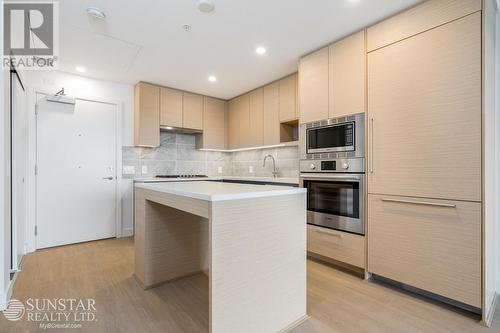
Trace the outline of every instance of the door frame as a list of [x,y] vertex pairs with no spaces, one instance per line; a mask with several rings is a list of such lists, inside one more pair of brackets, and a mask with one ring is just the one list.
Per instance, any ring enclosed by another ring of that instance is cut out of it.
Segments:
[[[37,224],[36,193],[37,194],[35,169],[37,160],[37,129],[36,108],[37,96],[54,94],[58,89],[54,88],[54,91],[50,91],[45,87],[35,87],[28,90],[28,131],[29,135],[28,142],[28,172],[27,176],[28,206],[28,227],[26,237],[27,247],[27,253],[36,251],[37,249],[35,230]],[[93,96],[79,95],[69,94],[77,100],[81,100],[94,102],[114,105],[116,114],[115,121],[115,155],[116,161],[115,165],[116,175],[115,198],[115,230],[116,238],[120,238],[123,234],[122,225],[122,210],[121,195],[123,191],[122,182],[122,132],[123,106],[123,101],[116,100]]]
[[[18,172],[14,166],[17,161],[17,140],[15,139],[18,125],[17,118],[13,115],[16,110],[12,109],[15,107],[14,103],[15,95],[14,79],[18,81],[24,93],[25,115],[25,124],[27,127],[28,119],[27,91],[23,79],[16,69],[10,69],[10,83],[11,87],[10,92],[11,96],[10,100],[11,144],[10,158],[11,166],[11,273],[20,270],[23,258],[19,259],[18,246],[18,223],[19,223],[17,214],[18,210],[17,193],[18,190],[16,181]],[[27,229],[28,205],[28,187],[26,182],[28,171],[28,154],[29,148],[24,152],[25,156],[25,169],[22,171],[25,175],[25,180],[24,184],[25,198],[24,209],[25,219],[23,228],[24,234],[24,244],[22,244],[24,249],[23,256],[27,253],[26,237]],[[26,149],[28,142],[28,138],[26,138]]]

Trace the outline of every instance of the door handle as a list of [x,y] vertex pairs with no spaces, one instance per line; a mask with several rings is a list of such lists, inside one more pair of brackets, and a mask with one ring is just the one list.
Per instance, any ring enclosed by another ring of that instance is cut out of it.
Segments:
[[115,178],[111,176],[109,177],[104,177],[101,179],[108,180],[112,180]]
[[374,128],[374,117],[370,118],[370,130],[369,128],[370,133],[370,137],[369,152],[370,156],[369,163],[369,172],[372,173],[374,172],[373,167],[373,148],[374,132],[373,134]]

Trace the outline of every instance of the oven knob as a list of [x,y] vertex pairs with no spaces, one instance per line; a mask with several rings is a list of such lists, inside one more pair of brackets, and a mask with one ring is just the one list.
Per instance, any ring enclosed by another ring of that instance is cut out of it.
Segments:
[[316,165],[312,163],[310,165],[310,169],[312,169],[312,170],[316,169]]
[[343,169],[347,170],[349,168],[349,164],[347,163],[343,163],[342,166]]

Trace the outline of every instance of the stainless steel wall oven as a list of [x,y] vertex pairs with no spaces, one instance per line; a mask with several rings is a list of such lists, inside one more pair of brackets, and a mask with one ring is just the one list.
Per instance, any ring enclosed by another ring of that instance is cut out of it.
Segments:
[[300,186],[308,189],[307,200],[307,222],[314,225],[364,235],[365,231],[364,205],[365,185],[365,158],[364,154],[365,138],[365,117],[363,113],[354,115],[300,125]]

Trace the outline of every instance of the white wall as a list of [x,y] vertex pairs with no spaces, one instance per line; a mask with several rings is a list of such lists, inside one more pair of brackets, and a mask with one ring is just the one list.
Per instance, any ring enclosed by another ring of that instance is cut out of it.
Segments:
[[133,145],[133,87],[132,85],[94,79],[62,72],[54,71],[26,71],[25,76],[28,86],[28,90],[33,88],[55,93],[64,87],[67,95],[90,98],[98,98],[122,102],[123,117],[122,118],[122,143],[125,147]]
[[[81,76],[55,71],[26,71],[24,75],[30,100],[31,108],[34,108],[35,99],[33,95],[35,91],[50,93],[58,92],[63,86],[67,95],[81,98],[98,99],[117,102],[121,105],[122,111],[121,123],[122,145],[128,146],[133,145],[133,86],[129,84],[125,84],[88,78]],[[122,198],[122,218],[123,223],[121,232],[122,236],[127,236],[132,234],[132,209],[123,204],[123,202],[129,202],[131,193],[132,184],[132,180],[123,179],[120,194]],[[34,117],[33,117],[29,132],[34,133]],[[30,203],[31,207],[35,201],[34,193],[30,193],[31,196]],[[33,148],[35,138],[34,135],[30,138],[30,144]],[[31,225],[34,225],[34,216],[30,216]],[[29,251],[35,250],[31,245]],[[32,239],[29,244],[34,244],[33,238]],[[121,170],[117,170],[117,173],[121,174]],[[35,237],[29,233],[28,237]],[[119,156],[121,159],[121,150]]]

